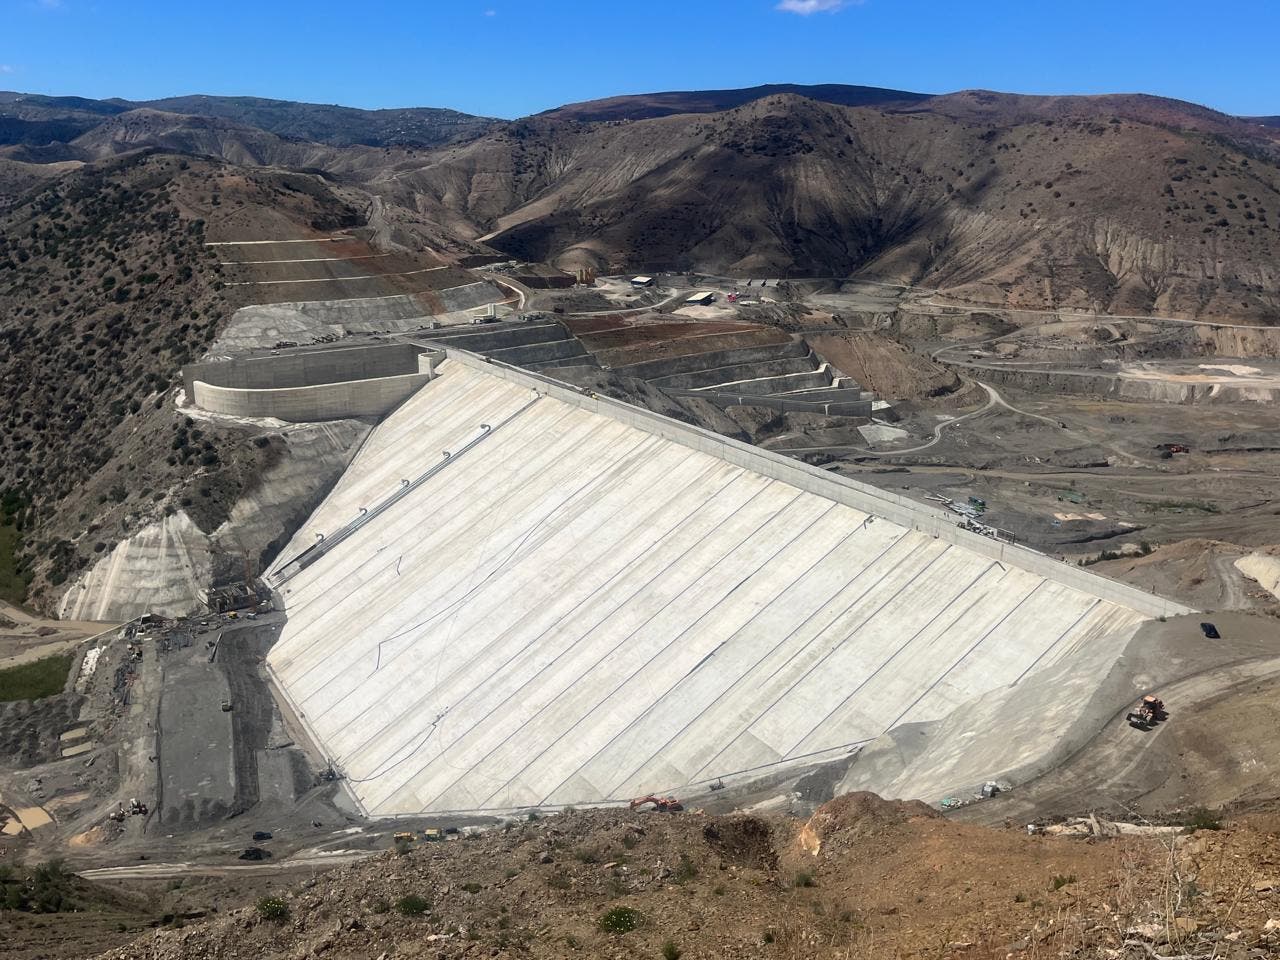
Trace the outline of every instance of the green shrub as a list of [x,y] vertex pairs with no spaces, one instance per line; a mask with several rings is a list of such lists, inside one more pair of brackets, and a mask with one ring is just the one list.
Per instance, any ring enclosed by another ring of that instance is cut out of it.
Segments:
[[663,943],[662,952],[663,960],[678,960],[682,956],[682,952],[678,946],[671,940],[669,939]]
[[1221,816],[1216,812],[1204,807],[1196,807],[1190,811],[1185,825],[1193,832],[1200,830],[1221,830],[1223,826]]
[[627,907],[615,907],[602,916],[599,923],[602,930],[609,933],[621,935],[637,929],[641,921],[641,915],[637,910]]
[[812,874],[804,871],[796,872],[794,886],[799,887],[813,887],[817,884]]
[[405,916],[420,916],[430,911],[431,903],[419,895],[410,894],[397,901],[395,907],[398,912]]
[[280,897],[264,897],[259,899],[256,905],[257,912],[263,919],[271,921],[281,921],[287,918],[289,914],[288,904]]
[[687,882],[697,875],[698,869],[695,863],[685,855],[681,854],[679,861],[673,873],[673,878],[676,883],[682,884]]
[[1070,875],[1055,875],[1051,881],[1051,890],[1056,891],[1063,887],[1077,882],[1077,877],[1074,874]]

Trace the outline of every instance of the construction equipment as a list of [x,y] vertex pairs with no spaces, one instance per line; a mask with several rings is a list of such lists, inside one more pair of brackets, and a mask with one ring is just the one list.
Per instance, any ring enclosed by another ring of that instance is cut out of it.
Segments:
[[1163,700],[1153,695],[1145,695],[1138,704],[1135,710],[1128,713],[1126,718],[1130,725],[1137,729],[1148,730],[1167,717]]
[[635,810],[647,804],[653,803],[655,812],[678,812],[684,809],[681,802],[673,796],[665,796],[649,795],[644,797],[634,799],[630,801],[630,809]]

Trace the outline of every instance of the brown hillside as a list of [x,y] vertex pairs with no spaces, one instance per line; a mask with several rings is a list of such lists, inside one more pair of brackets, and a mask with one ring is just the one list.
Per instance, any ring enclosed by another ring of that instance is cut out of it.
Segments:
[[517,257],[609,269],[698,269],[742,274],[863,275],[934,287],[974,301],[1038,308],[1070,306],[1124,313],[1149,312],[1260,322],[1280,320],[1280,280],[1271,265],[1280,251],[1280,168],[1270,141],[1235,137],[1245,124],[1201,108],[1188,109],[1180,127],[1169,125],[1175,102],[1143,98],[1091,98],[1086,112],[1078,99],[1016,98],[1035,107],[981,110],[981,95],[957,94],[936,109],[906,113],[837,106],[781,94],[718,114],[672,116],[623,124],[572,124],[549,117],[516,122],[472,143],[399,166],[393,191],[402,203],[414,202],[432,219],[493,237],[489,243]]
[[107,956],[116,960],[307,957],[354,958],[561,957],[1004,958],[1010,955],[1131,958],[1162,946],[1159,955],[1194,954],[1216,947],[1216,957],[1262,956],[1277,940],[1265,927],[1273,896],[1264,889],[1275,822],[1258,819],[1217,835],[1180,838],[1129,837],[1094,843],[954,823],[923,806],[855,793],[826,804],[807,823],[754,816],[642,815],[605,811],[571,813],[445,844],[418,841],[395,853],[329,872],[273,903],[229,913],[202,925],[150,935]]

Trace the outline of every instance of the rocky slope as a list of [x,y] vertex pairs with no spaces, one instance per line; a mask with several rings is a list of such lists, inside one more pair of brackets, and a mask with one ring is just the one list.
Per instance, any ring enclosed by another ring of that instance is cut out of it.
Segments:
[[[368,428],[364,423],[292,430],[193,420],[175,408],[180,366],[202,355],[247,296],[225,282],[214,250],[204,245],[209,231],[264,230],[283,236],[363,222],[362,198],[308,176],[256,169],[144,150],[81,167],[30,192],[0,216],[0,487],[16,491],[21,539],[19,569],[34,578],[30,602],[47,610],[93,609],[102,618],[127,617],[138,611],[101,605],[94,584],[126,576],[136,558],[151,549],[195,559],[175,570],[174,591],[140,579],[140,603],[168,608],[176,596],[189,609],[195,567],[238,580],[247,565],[258,570],[262,556],[340,472],[351,449]],[[61,594],[92,567],[101,567],[71,598]]]
[[1035,956],[1131,958],[1178,954],[1241,958],[1267,955],[1280,944],[1274,850],[1277,820],[1260,816],[1218,835],[1120,837],[1104,842],[1088,842],[952,823],[921,804],[883,801],[870,794],[851,794],[832,800],[806,822],[747,815],[571,813],[445,844],[422,843],[311,879],[293,892],[185,929],[159,931],[107,955],[114,960],[307,957],[668,957],[975,957]]

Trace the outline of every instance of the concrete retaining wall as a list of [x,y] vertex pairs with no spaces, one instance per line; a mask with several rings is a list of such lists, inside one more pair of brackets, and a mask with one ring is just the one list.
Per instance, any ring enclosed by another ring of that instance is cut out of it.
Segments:
[[422,348],[405,343],[291,352],[270,356],[189,364],[182,371],[187,393],[191,395],[195,381],[219,387],[250,389],[276,389],[390,377],[418,373]]
[[1192,612],[1188,607],[1086,571],[1020,545],[1002,542],[959,528],[953,516],[922,505],[910,499],[812,467],[799,461],[618,401],[579,391],[558,382],[458,350],[446,349],[449,360],[484,370],[489,374],[534,389],[568,403],[605,414],[617,420],[780,481],[958,545],[995,560],[1015,566],[1152,617],[1174,616]]
[[380,417],[391,411],[431,379],[430,372],[340,383],[272,389],[227,388],[195,381],[193,396],[195,404],[203,410],[240,417],[273,418],[289,422],[315,422],[360,417]]
[[432,378],[433,364],[442,354],[411,344],[389,344],[341,349],[292,352],[276,356],[193,364],[182,370],[189,395],[197,406],[207,411],[241,417],[274,418],[290,422],[310,422],[386,415]]

